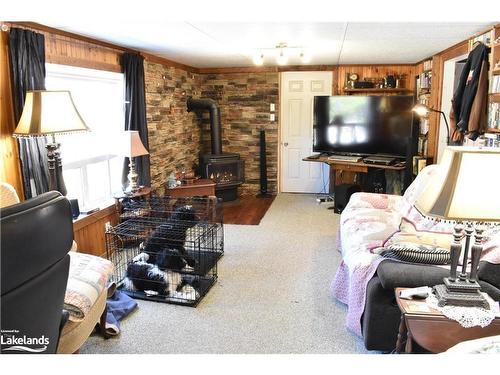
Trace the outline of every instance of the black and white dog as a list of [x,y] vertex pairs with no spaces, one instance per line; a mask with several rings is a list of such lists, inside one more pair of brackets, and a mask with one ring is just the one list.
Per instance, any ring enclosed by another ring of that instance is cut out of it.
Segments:
[[157,295],[176,298],[186,300],[195,300],[199,298],[199,294],[195,287],[197,283],[195,277],[188,275],[184,276],[177,272],[173,271],[162,271],[155,265],[140,260],[130,263],[127,267],[126,276],[123,282],[123,289],[131,291],[143,291],[148,295]]
[[191,205],[184,205],[174,211],[168,220],[158,226],[147,240],[143,243],[143,252],[148,255],[148,262],[157,265],[163,269],[167,268],[169,269],[182,270],[188,265],[193,268],[196,266],[196,261],[186,251],[184,246],[186,239],[187,230],[193,227],[197,224],[196,212]]

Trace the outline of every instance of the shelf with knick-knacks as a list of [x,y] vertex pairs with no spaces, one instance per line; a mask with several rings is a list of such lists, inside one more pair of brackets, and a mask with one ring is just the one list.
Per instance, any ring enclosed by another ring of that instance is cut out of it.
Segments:
[[388,74],[384,77],[372,78],[374,77],[366,77],[361,80],[357,73],[346,73],[345,81],[345,85],[343,92],[348,95],[357,93],[374,94],[400,94],[409,93],[413,90],[406,89],[405,82],[406,74]]

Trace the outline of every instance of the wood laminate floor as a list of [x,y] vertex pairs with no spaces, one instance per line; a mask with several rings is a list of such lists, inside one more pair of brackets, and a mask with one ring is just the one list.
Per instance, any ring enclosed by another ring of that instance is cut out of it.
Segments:
[[223,204],[224,224],[254,225],[258,225],[273,202],[276,196],[263,197],[263,198],[248,195],[240,196],[240,197],[237,201],[231,202],[227,202]]

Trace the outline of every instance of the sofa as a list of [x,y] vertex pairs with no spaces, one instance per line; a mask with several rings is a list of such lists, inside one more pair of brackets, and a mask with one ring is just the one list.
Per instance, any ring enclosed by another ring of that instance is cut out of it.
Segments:
[[[433,265],[406,263],[380,256],[379,249],[392,243],[409,242],[448,247],[452,239],[453,223],[430,220],[421,215],[414,207],[414,203],[421,192],[425,189],[437,166],[431,165],[422,170],[403,196],[367,193],[354,193],[341,215],[338,242],[338,246],[343,258],[332,283],[332,293],[335,298],[348,306],[346,325],[352,331],[363,338],[365,346],[368,350],[388,352],[394,350],[401,315],[395,300],[394,289],[400,287],[434,286],[443,282],[443,278],[449,274],[449,267]],[[479,267],[478,278],[483,292],[487,292],[496,301],[500,301],[500,230],[493,228],[487,239]]]

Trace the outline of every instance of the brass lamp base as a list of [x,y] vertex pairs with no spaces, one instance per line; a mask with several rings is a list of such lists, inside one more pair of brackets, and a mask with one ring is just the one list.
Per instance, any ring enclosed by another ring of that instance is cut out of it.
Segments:
[[452,290],[448,289],[446,285],[441,284],[433,287],[433,291],[436,296],[438,300],[438,305],[442,307],[448,305],[456,306],[473,307],[482,307],[488,310],[489,306],[487,301],[479,291],[479,289],[469,289],[471,288],[462,289],[462,291]]

